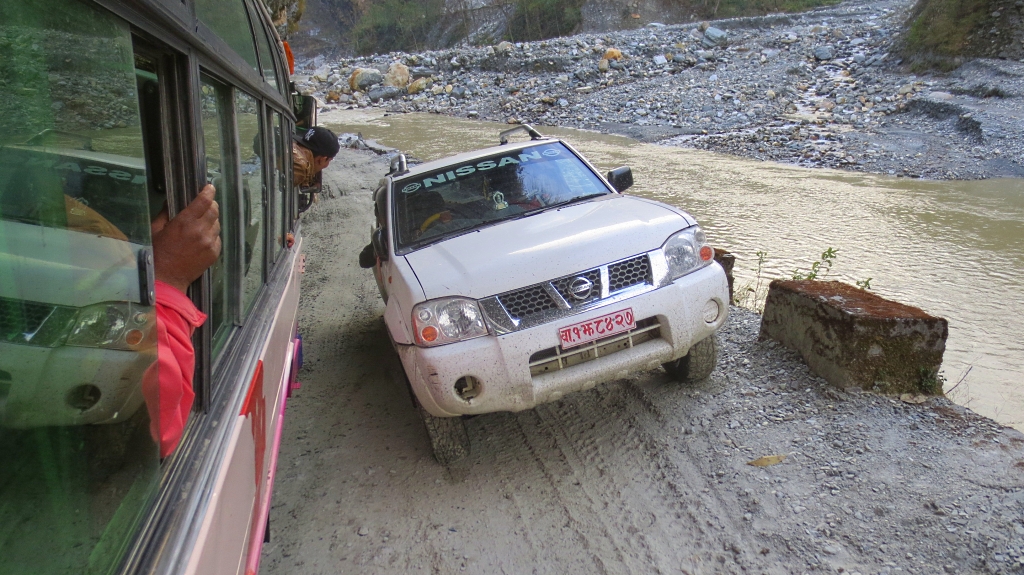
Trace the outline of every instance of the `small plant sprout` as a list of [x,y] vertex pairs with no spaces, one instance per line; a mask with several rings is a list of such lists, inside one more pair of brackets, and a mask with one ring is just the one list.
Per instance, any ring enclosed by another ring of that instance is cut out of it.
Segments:
[[829,246],[821,255],[819,259],[811,264],[810,272],[802,272],[798,270],[793,270],[792,279],[797,280],[815,280],[823,278],[830,272],[832,265],[838,254],[838,250]]

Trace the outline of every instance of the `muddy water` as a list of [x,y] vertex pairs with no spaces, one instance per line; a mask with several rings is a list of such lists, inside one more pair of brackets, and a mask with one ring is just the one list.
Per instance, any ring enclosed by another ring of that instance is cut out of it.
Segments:
[[[630,139],[573,130],[546,128],[540,131],[565,138],[603,172],[621,165],[631,165],[636,184],[629,192],[678,206],[692,213],[707,231],[711,242],[736,254],[736,290],[760,288],[761,298],[770,278],[791,278],[795,270],[806,271],[827,247],[839,253],[827,278],[852,283],[870,278],[871,289],[882,296],[919,307],[949,320],[950,331],[942,374],[951,398],[1003,423],[1024,428],[1024,180],[992,180],[973,182],[936,182],[792,167],[703,152],[638,143]],[[335,112],[320,121],[335,130],[360,133],[424,161],[497,143],[497,132],[508,126],[429,115],[384,116],[359,112]],[[758,252],[767,253],[758,276]]]

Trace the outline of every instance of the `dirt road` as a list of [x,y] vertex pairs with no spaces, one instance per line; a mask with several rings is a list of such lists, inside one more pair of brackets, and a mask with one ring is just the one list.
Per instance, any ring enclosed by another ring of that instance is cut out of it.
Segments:
[[[262,574],[403,573],[558,574],[577,573],[1024,573],[1024,436],[940,398],[915,406],[892,398],[832,389],[810,372],[794,354],[757,339],[758,315],[735,308],[723,332],[719,367],[707,382],[691,388],[673,383],[658,369],[521,413],[497,413],[468,420],[473,454],[447,470],[433,460],[424,430],[412,406],[382,324],[382,306],[371,274],[356,264],[373,218],[369,192],[387,168],[383,160],[366,153],[343,150],[325,178],[338,196],[318,202],[303,218],[307,263],[300,314],[306,359],[301,388],[289,402],[271,514],[271,542],[265,546]],[[784,462],[766,468],[747,465],[750,460],[773,454],[786,455]]]

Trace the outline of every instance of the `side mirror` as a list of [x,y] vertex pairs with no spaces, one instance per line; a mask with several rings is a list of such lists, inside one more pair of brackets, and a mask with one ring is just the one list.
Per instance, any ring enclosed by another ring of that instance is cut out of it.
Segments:
[[299,131],[305,131],[317,125],[317,100],[312,96],[293,94],[293,108],[296,118],[296,129]]
[[624,166],[615,169],[608,172],[607,177],[608,182],[618,191],[622,192],[629,188],[634,184],[631,170],[628,166]]
[[371,235],[371,243],[377,257],[382,261],[386,261],[389,259],[388,252],[388,248],[383,228],[376,228]]

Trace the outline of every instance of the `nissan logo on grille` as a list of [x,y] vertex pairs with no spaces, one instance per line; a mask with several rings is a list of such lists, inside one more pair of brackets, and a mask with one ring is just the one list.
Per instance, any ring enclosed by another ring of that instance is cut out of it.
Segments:
[[585,277],[580,276],[574,279],[568,286],[569,292],[573,298],[579,301],[587,299],[591,294],[593,287],[593,283]]

